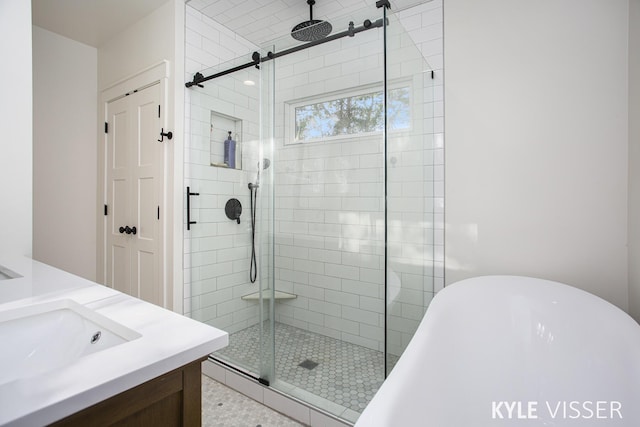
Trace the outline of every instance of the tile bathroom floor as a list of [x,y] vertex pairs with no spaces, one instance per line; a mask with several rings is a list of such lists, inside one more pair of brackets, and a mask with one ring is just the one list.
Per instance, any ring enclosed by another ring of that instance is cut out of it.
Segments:
[[[305,392],[329,402],[327,407],[314,401],[310,403],[350,420],[354,422],[383,382],[383,353],[350,343],[307,331],[281,323],[276,323],[275,331],[276,337],[276,371],[278,380]],[[248,369],[254,369],[260,364],[260,325],[257,324],[230,335],[230,345],[214,355]],[[397,357],[390,357],[389,364],[395,364]],[[297,394],[284,389],[288,394]],[[343,412],[335,408],[344,408]],[[306,401],[310,400],[298,395]]]
[[202,379],[202,427],[298,427],[303,425],[223,385],[208,377],[203,374]]

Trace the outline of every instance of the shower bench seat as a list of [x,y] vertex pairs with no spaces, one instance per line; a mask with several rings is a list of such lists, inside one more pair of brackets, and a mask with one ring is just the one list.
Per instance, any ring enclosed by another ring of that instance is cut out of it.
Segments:
[[[274,300],[296,299],[297,295],[289,293],[279,291],[274,291]],[[241,297],[242,300],[246,300],[250,301],[255,300],[260,300],[260,292],[255,292]],[[266,289],[262,291],[262,298],[266,300],[270,300],[272,296],[271,289]]]

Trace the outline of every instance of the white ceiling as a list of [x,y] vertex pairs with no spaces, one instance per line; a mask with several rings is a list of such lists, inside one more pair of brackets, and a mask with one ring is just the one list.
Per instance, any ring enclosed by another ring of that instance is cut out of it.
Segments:
[[[98,47],[114,36],[167,2],[169,0],[32,0],[32,18],[35,25],[88,45]],[[309,7],[306,0],[189,0],[187,4],[257,45],[282,37],[288,36],[292,28],[299,23],[309,19]],[[358,17],[374,19],[380,16],[375,6],[375,0],[316,0],[314,7],[314,19],[328,20],[334,25],[333,33],[345,30],[348,22],[341,22],[338,18],[347,16],[356,12]],[[390,0],[393,11],[432,0]],[[362,22],[355,22],[357,27]]]
[[97,47],[131,25],[149,14],[168,0],[32,0],[32,18],[33,24],[61,35],[91,46]]
[[[309,6],[306,0],[188,0],[187,5],[199,11],[257,45],[282,37],[289,36],[292,28],[301,22],[309,20]],[[347,30],[348,20],[342,22],[337,18],[346,17],[355,13],[358,18],[375,20],[380,17],[381,13],[375,6],[376,0],[316,0],[313,10],[313,18],[329,21],[333,26],[333,33]],[[398,10],[421,3],[428,2],[432,0],[390,0],[392,10]],[[363,23],[354,21],[357,27]]]
[[[187,4],[218,22],[257,45],[289,34],[292,28],[301,22],[309,20],[309,6],[305,0],[191,0]],[[354,11],[369,6],[375,11],[375,0],[316,0],[314,7],[314,19],[331,20],[330,18]],[[334,32],[339,29],[334,28]]]

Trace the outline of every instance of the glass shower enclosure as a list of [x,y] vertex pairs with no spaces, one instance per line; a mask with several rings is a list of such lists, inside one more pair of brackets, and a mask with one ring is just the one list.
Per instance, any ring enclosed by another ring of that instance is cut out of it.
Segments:
[[230,333],[230,346],[212,355],[215,360],[251,375],[264,384],[347,421],[354,422],[389,373],[416,330],[433,295],[434,226],[433,157],[433,72],[396,15],[387,8],[371,6],[331,20],[334,32],[325,39],[302,43],[288,36],[267,43],[245,56],[200,72],[216,78],[190,85],[188,111],[189,136],[185,151],[185,256],[184,313]]

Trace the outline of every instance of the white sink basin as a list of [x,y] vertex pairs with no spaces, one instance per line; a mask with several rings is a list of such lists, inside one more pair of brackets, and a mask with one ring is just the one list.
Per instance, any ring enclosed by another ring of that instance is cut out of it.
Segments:
[[42,304],[35,304],[12,310],[0,311],[0,342],[2,346],[0,353],[0,385],[19,379],[36,376],[70,364],[83,357],[141,337],[138,333],[99,314],[69,299],[65,299]]
[[0,280],[6,280],[23,277],[22,276],[7,268],[1,265],[0,266]]

